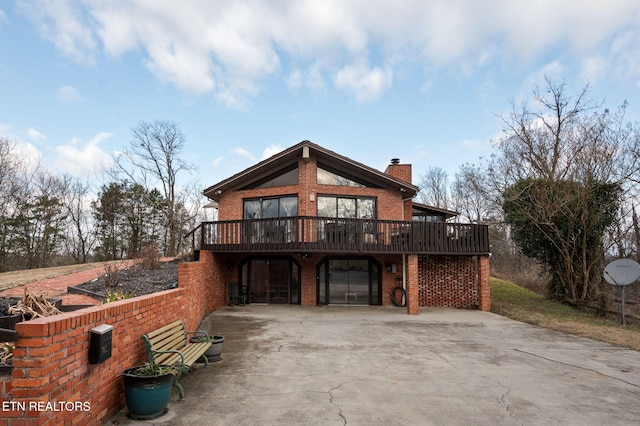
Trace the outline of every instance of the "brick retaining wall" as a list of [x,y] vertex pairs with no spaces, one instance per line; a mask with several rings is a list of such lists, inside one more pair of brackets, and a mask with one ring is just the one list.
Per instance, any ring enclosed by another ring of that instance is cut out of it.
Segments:
[[[18,334],[13,363],[14,367],[11,380],[0,381],[0,426],[12,425],[102,424],[125,406],[121,375],[124,369],[143,363],[146,359],[142,335],[175,320],[183,320],[188,330],[196,329],[205,315],[226,304],[226,289],[221,278],[221,269],[210,252],[202,252],[199,261],[179,264],[179,288],[44,318],[18,323],[15,328]],[[100,324],[111,324],[114,328],[112,335],[112,357],[100,364],[88,364],[89,331]]]

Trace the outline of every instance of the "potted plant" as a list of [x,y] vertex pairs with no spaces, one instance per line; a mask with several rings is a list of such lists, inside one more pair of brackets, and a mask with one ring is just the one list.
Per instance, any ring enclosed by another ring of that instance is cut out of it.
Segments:
[[127,406],[129,410],[129,417],[138,420],[154,419],[164,414],[171,394],[172,385],[179,375],[179,371],[175,366],[159,365],[152,362],[148,362],[143,365],[130,368],[125,370],[123,374],[125,390],[125,397]]
[[224,336],[218,335],[210,335],[202,334],[190,338],[190,342],[195,343],[206,342],[210,342],[213,344],[207,350],[204,354],[209,362],[216,362],[221,360],[221,355],[223,344],[225,339]]

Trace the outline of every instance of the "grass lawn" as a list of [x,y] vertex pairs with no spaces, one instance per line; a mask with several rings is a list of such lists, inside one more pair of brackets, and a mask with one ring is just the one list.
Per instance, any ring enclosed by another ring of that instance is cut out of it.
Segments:
[[633,325],[622,326],[619,320],[610,319],[596,316],[557,302],[546,300],[542,296],[504,280],[491,278],[491,312],[519,321],[547,328],[622,346],[640,351],[640,327]]

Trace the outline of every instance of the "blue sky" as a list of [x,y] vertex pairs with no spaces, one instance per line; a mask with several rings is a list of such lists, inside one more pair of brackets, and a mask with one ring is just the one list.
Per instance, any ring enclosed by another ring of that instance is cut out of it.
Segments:
[[209,186],[280,150],[306,139],[383,171],[393,156],[413,165],[414,184],[430,165],[441,167],[453,175],[460,165],[491,154],[491,140],[501,135],[499,115],[509,111],[511,98],[521,103],[546,76],[556,81],[566,80],[569,93],[576,93],[589,81],[592,97],[611,109],[628,100],[628,120],[640,122],[640,3],[636,0],[492,0],[307,1],[119,0],[1,1],[0,6],[0,135],[14,140],[55,171],[91,178],[109,165],[110,154],[124,149],[131,139],[131,128],[141,121],[161,119],[177,122],[187,139],[182,157],[197,166],[201,186]]

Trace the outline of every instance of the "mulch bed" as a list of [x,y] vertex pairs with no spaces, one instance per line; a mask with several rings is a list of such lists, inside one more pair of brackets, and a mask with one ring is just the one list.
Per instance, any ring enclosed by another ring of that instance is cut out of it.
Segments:
[[69,293],[76,293],[85,294],[99,299],[103,299],[107,297],[108,292],[116,292],[138,296],[157,292],[177,287],[178,283],[178,260],[160,263],[160,269],[148,269],[139,264],[134,265],[128,268],[118,270],[110,274],[106,274],[88,282],[73,287],[69,287]]

